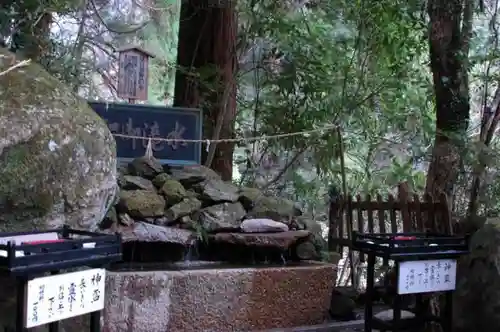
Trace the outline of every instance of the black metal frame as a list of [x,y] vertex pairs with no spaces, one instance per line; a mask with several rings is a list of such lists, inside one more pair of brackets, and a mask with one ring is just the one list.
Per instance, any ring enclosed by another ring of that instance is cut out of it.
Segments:
[[[417,330],[427,323],[432,321],[440,323],[444,332],[452,332],[452,291],[445,291],[446,303],[442,317],[436,317],[427,313],[422,294],[416,294],[416,308],[412,311],[415,317],[402,320],[401,315],[402,305],[401,296],[397,291],[393,305],[393,320],[388,322],[379,319],[373,316],[374,269],[377,257],[387,260],[395,260],[396,281],[399,277],[399,263],[405,261],[420,261],[440,259],[455,259],[469,252],[467,237],[457,237],[435,233],[412,233],[362,234],[353,230],[352,237],[352,249],[368,255],[366,301],[365,308],[365,332],[370,332],[374,329],[385,331]],[[411,240],[397,240],[397,236],[411,236],[416,238]]]
[[[28,281],[49,272],[53,275],[59,274],[60,270],[86,266],[92,268],[104,267],[111,263],[120,261],[122,257],[121,238],[119,234],[110,235],[72,229],[66,226],[59,229],[30,232],[0,233],[0,238],[49,233],[57,233],[62,242],[34,244],[15,244],[10,242],[6,244],[0,244],[0,249],[7,252],[7,257],[0,257],[0,274],[15,278],[17,287],[16,320],[15,332],[25,332],[29,330],[24,327],[24,315],[26,296],[26,285]],[[100,311],[90,312],[90,332],[100,332]],[[49,323],[49,332],[59,332],[59,321]],[[16,251],[23,251],[25,255],[16,257]],[[83,247],[87,243],[95,243],[94,247]]]

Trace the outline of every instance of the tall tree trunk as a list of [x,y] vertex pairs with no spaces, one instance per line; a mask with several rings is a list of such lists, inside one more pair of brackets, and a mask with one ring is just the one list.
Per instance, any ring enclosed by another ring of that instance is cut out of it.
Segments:
[[[221,138],[232,138],[234,134],[234,122],[236,114],[236,85],[235,81],[236,63],[236,54],[235,50],[237,26],[234,2],[224,2],[224,6],[218,7],[210,6],[210,0],[191,0],[182,2],[180,17],[179,38],[177,61],[179,67],[176,74],[176,79],[174,99],[174,106],[202,108],[204,112],[204,138],[210,139],[214,138],[215,127],[220,127],[220,132],[215,134]],[[234,149],[234,143],[218,143],[210,166],[226,180],[232,180],[232,161]],[[203,148],[202,159],[203,164],[209,154]]]
[[[492,69],[494,62],[490,62],[487,67],[484,83],[484,96],[480,134],[479,142],[484,143],[485,147],[489,147],[500,120],[500,87],[497,87],[493,97],[492,104],[488,106],[489,83],[490,75],[490,69]],[[486,169],[487,165],[484,151],[480,151],[478,157],[478,164],[474,169],[468,210],[467,213],[470,221],[475,215],[476,217],[479,207],[479,199],[481,183],[481,179]],[[492,18],[493,24],[490,24],[494,39],[493,40],[494,49],[497,49],[499,44],[499,37],[497,27],[498,8],[495,8]],[[469,39],[471,38],[472,32],[472,22],[473,4],[472,0],[468,0],[466,7],[466,13],[469,8],[470,14],[470,30]],[[466,14],[464,14],[464,23],[465,21]]]
[[[467,12],[468,6],[472,6],[471,0],[428,0],[428,12],[430,20],[429,33],[430,58],[435,92],[436,114],[436,135],[427,177],[426,192],[436,199],[444,192],[451,200],[461,165],[461,156],[469,120],[469,98],[467,72],[470,29],[469,21],[472,14]],[[429,299],[429,310],[433,315],[440,316],[444,304],[443,299],[433,295]],[[430,331],[440,331],[440,327],[435,325],[429,325]],[[442,231],[446,229],[444,225],[437,224],[438,229],[433,231]],[[431,220],[426,220],[426,229],[432,229]]]
[[431,67],[433,75],[436,107],[436,136],[427,178],[426,190],[432,197],[436,198],[442,193],[447,194],[451,199],[461,164],[461,151],[469,121],[469,100],[467,72],[468,43],[465,29],[460,28],[464,12],[463,0],[430,0],[428,4],[428,12],[430,19],[429,39]]

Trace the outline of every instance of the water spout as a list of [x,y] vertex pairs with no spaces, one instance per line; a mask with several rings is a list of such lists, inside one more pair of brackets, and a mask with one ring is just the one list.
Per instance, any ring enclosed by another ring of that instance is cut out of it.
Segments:
[[198,246],[198,242],[195,238],[193,241],[188,244],[185,250],[184,255],[184,264],[185,262],[187,266],[190,262],[197,259],[199,257]]
[[281,254],[280,257],[283,264],[284,265],[288,264],[287,263],[287,262],[285,258],[284,254]]

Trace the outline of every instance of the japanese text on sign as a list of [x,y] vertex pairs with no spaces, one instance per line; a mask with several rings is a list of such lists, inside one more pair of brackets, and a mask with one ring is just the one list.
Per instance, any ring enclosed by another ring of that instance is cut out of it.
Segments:
[[398,294],[410,294],[454,290],[456,283],[456,275],[457,265],[456,260],[445,259],[441,260],[409,261],[399,263]]
[[136,50],[129,50],[121,53],[119,57],[119,75],[117,91],[118,96],[125,99],[143,100],[147,100],[147,93],[148,87],[147,85],[148,55],[145,54]]
[[27,294],[25,324],[27,329],[29,328],[101,310],[104,308],[105,274],[105,269],[90,269],[90,270],[51,276],[39,278],[28,281],[27,286]]
[[[108,122],[108,126],[111,132],[124,135],[148,138],[152,138],[152,148],[155,152],[163,150],[167,145],[174,150],[177,150],[178,148],[187,146],[187,142],[175,141],[155,141],[154,138],[162,138],[159,124],[156,120],[152,123],[144,123],[138,126],[134,124],[132,118],[128,118],[128,121],[123,125],[117,122]],[[184,134],[187,129],[176,121],[173,130],[169,131],[167,137],[163,137],[166,139],[173,140],[180,140],[184,139]],[[132,149],[135,151],[140,143],[143,148],[147,148],[148,140],[133,138],[122,138],[123,140],[132,140]]]
[[[114,103],[90,102],[89,104],[99,116],[106,121],[111,132],[115,135],[117,156],[122,161],[129,161],[146,154],[150,137],[153,156],[162,163],[167,163],[171,165],[188,165],[201,163],[201,147],[203,114],[201,110],[197,109],[166,107],[159,107],[148,105],[136,105],[120,103]],[[164,141],[160,139],[167,139],[170,141]]]

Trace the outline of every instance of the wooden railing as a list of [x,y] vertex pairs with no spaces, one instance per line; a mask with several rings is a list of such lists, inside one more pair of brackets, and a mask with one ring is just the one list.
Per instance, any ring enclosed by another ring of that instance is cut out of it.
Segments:
[[386,201],[380,194],[373,197],[368,195],[363,198],[358,194],[355,198],[351,196],[341,197],[330,203],[329,226],[328,242],[330,251],[337,251],[342,253],[344,247],[350,247],[350,231],[354,230],[366,233],[406,232],[431,230],[440,232],[451,233],[451,217],[446,196],[444,194],[436,201],[426,194],[423,198],[413,194],[412,198],[401,196],[397,199],[390,194]]

